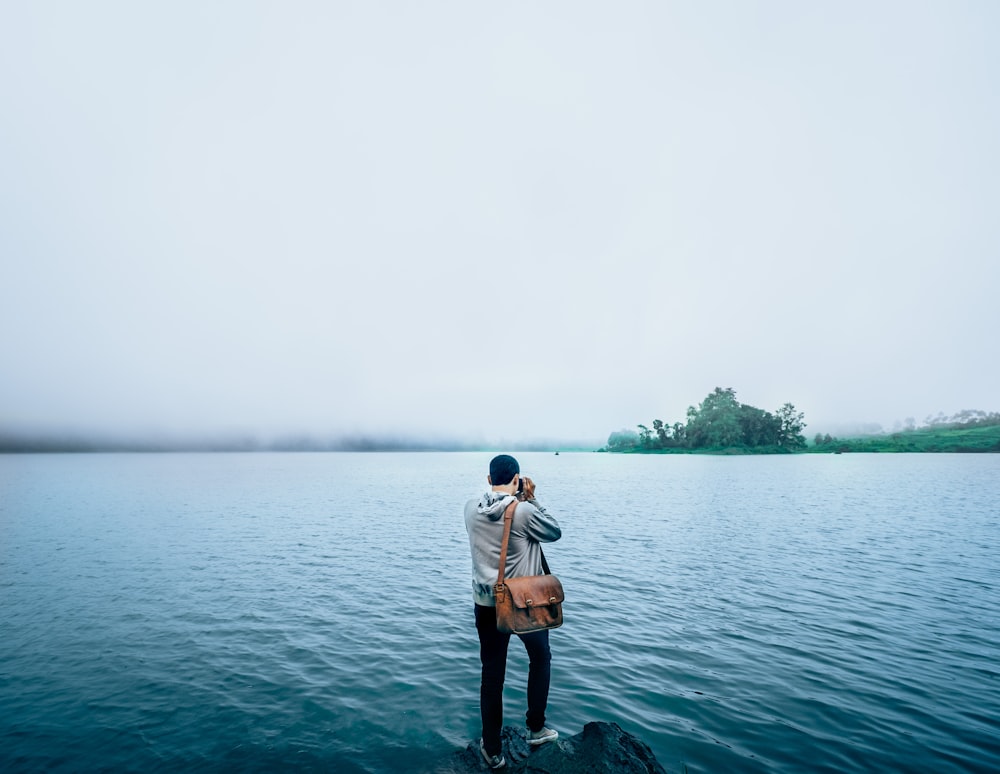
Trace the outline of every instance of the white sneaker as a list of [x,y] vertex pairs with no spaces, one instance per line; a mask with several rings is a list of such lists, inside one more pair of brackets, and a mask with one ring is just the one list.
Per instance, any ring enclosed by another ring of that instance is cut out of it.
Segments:
[[529,745],[535,746],[556,740],[559,736],[558,732],[547,727],[543,727],[541,730],[535,731],[528,730],[527,739]]
[[506,760],[502,754],[494,755],[490,756],[486,750],[482,739],[481,738],[479,747],[482,756],[486,762],[490,769],[500,769],[506,767]]

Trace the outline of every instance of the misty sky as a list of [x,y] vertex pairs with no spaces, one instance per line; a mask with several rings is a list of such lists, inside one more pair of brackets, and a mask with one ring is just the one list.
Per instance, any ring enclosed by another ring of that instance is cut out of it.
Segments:
[[1000,142],[1000,5],[994,2],[252,3],[4,2],[0,19],[0,428],[128,433],[424,433],[471,438],[605,439],[613,430],[658,418],[674,422],[716,386],[733,387],[742,401],[772,410],[789,400],[805,413],[810,431],[843,422],[883,422],[969,408],[1000,410]]

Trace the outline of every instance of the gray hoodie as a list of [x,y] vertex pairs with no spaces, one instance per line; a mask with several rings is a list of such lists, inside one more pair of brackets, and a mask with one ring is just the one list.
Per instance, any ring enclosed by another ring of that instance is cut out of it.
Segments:
[[[495,606],[493,587],[497,580],[504,525],[503,512],[514,496],[488,490],[480,499],[472,499],[465,505],[465,522],[469,538],[473,565],[473,592],[476,605]],[[513,517],[507,555],[505,577],[520,577],[543,574],[540,543],[557,541],[561,536],[561,529],[557,521],[535,500],[518,503]]]

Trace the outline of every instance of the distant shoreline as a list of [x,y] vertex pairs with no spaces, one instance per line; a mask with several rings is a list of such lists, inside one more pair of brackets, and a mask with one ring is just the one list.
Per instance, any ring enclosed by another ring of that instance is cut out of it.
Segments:
[[503,444],[466,443],[453,441],[428,442],[361,437],[322,441],[303,439],[264,441],[253,439],[193,440],[131,440],[99,439],[80,437],[64,438],[0,435],[0,454],[74,454],[107,453],[232,453],[285,452],[293,453],[370,452],[538,452],[595,452],[596,444],[562,443],[544,441]]
[[895,453],[1000,453],[1000,425],[991,424],[981,425],[970,424],[962,426],[920,428],[887,434],[838,439],[828,436],[813,442],[801,449],[790,449],[778,447],[707,447],[694,449],[681,447],[669,448],[653,448],[603,449],[606,453],[623,454],[704,454],[720,456],[732,455],[793,454]]
[[628,454],[692,454],[718,456],[750,456],[784,454],[861,453],[1000,453],[1000,424],[970,424],[959,426],[919,428],[884,434],[846,438],[820,437],[797,449],[775,446],[748,447],[740,446],[691,448],[686,446],[609,448],[580,442],[561,442],[546,440],[509,443],[478,443],[447,440],[427,441],[358,436],[326,440],[296,437],[263,441],[255,438],[177,439],[122,439],[75,436],[60,437],[52,435],[0,434],[0,454],[168,453],[345,452],[361,453],[422,452],[528,452],[551,453],[562,452]]

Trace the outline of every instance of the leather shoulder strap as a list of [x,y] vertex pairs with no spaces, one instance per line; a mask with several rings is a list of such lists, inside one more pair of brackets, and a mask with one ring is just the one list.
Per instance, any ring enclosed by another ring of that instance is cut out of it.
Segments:
[[497,585],[502,584],[504,580],[506,559],[508,551],[508,545],[514,512],[519,502],[516,498],[506,507],[504,514],[504,529],[501,547],[501,551],[498,575]]

